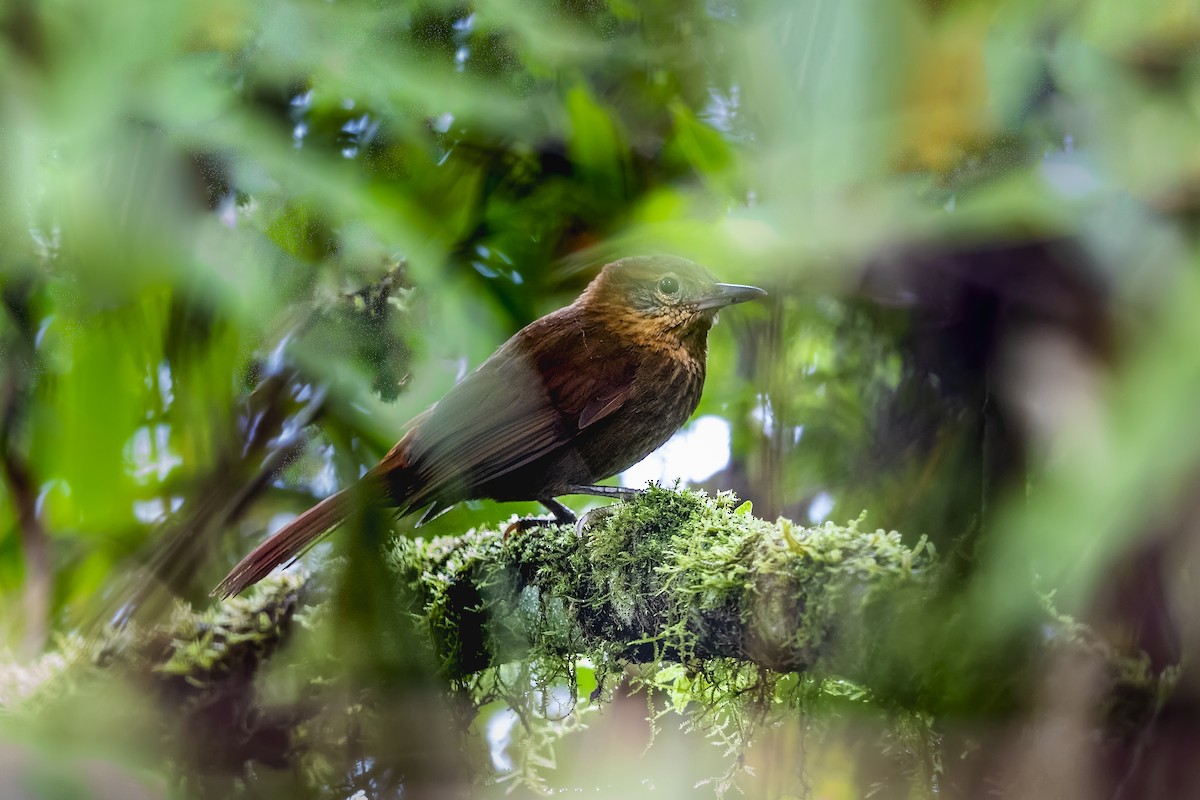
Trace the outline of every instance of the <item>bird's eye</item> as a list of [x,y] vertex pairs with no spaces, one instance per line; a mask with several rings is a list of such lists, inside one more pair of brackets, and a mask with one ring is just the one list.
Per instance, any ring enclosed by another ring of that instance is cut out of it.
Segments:
[[661,292],[666,295],[672,295],[678,292],[679,288],[679,284],[676,278],[668,276],[663,278],[659,281],[658,287]]

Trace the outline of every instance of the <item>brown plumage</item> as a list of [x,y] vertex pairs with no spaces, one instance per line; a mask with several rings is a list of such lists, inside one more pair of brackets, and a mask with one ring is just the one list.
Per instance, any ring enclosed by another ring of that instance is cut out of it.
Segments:
[[607,265],[574,303],[535,321],[518,332],[436,404],[414,420],[408,432],[364,478],[360,485],[333,495],[297,517],[244,558],[213,592],[228,597],[261,579],[276,566],[294,558],[321,535],[342,521],[353,510],[351,491],[405,513],[425,508],[424,521],[457,502],[481,497],[504,501],[539,500],[563,523],[575,518],[555,497],[568,494],[620,494],[621,490],[593,485],[633,465],[664,443],[689,417],[699,402],[705,377],[707,335],[721,307],[766,295],[758,288],[717,283],[706,269],[679,257],[631,257]]

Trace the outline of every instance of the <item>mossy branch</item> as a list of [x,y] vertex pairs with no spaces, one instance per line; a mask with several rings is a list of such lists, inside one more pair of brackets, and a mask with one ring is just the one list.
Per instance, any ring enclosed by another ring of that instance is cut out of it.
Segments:
[[[396,578],[398,595],[420,626],[425,626],[443,676],[455,682],[508,662],[556,662],[567,672],[579,656],[600,657],[610,664],[672,661],[687,665],[714,659],[730,659],[776,672],[823,671],[853,678],[868,646],[871,611],[899,596],[922,592],[935,559],[930,546],[906,547],[896,532],[859,532],[857,523],[801,528],[784,519],[771,523],[752,516],[750,503],[738,504],[736,498],[653,488],[635,500],[607,507],[589,517],[581,536],[572,525],[535,528],[508,536],[488,530],[432,539],[400,539],[390,548],[387,568]],[[72,640],[71,652],[95,663],[121,662],[162,677],[170,687],[191,687],[179,694],[221,693],[232,683],[245,692],[259,665],[287,640],[294,615],[302,606],[303,580],[288,574],[269,577],[247,595],[198,612],[181,604],[167,624],[151,629],[131,628],[104,641]],[[323,617],[321,601],[305,610],[310,617]]]
[[772,523],[753,517],[749,503],[738,505],[735,498],[653,488],[636,500],[600,510],[579,535],[569,526],[537,528],[505,538],[492,530],[430,540],[401,540],[392,551],[392,563],[402,579],[416,590],[445,674],[456,680],[497,664],[534,655],[567,658],[598,653],[632,662],[689,661],[719,658],[736,659],[782,673],[822,668],[852,676],[863,653],[865,621],[872,607],[896,592],[919,591],[935,557],[924,541],[914,548],[905,546],[897,533],[859,531],[856,525],[801,528],[784,519]]

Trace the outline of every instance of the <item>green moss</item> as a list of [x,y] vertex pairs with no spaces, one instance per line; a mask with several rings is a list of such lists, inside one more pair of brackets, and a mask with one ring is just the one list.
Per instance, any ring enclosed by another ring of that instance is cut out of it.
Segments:
[[233,673],[256,669],[284,639],[297,606],[303,580],[292,574],[280,573],[269,576],[242,597],[233,598],[198,613],[180,603],[165,628],[153,635],[153,645],[149,641],[142,652],[155,655],[148,668],[166,676],[182,676],[195,686],[222,681]]
[[69,761],[73,753],[157,769],[170,763],[173,781],[203,774],[224,797],[250,761],[281,765],[294,754],[295,717],[273,717],[265,711],[256,687],[263,666],[289,635],[294,612],[299,607],[302,579],[292,575],[271,576],[244,597],[197,611],[178,601],[168,619],[155,627],[134,623],[88,637],[76,634],[59,641],[55,651],[26,666],[0,665],[0,685],[12,690],[11,678],[26,678],[28,683],[3,697],[2,733],[54,754],[56,760]]
[[669,699],[668,708],[681,712],[732,752],[744,747],[752,732],[780,714],[793,712],[832,686],[841,700],[851,687],[863,697],[869,693],[848,679],[866,638],[862,611],[894,591],[919,587],[936,557],[924,541],[910,549],[895,532],[858,530],[861,522],[805,528],[783,519],[771,522],[754,517],[734,496],[653,488],[629,502],[615,504],[586,519],[582,537],[570,526],[537,527],[505,538],[495,531],[473,531],[455,538],[399,542],[392,554],[394,567],[421,599],[423,616],[447,677],[480,707],[499,700],[520,713],[534,762],[548,757],[543,750],[565,721],[549,719],[539,706],[557,685],[578,698],[580,663],[594,673],[599,693],[631,662],[654,666],[637,670],[639,686]]
[[221,692],[228,679],[247,679],[286,638],[298,607],[304,579],[291,574],[276,574],[266,578],[243,596],[197,611],[178,601],[165,624],[151,628],[132,624],[91,637],[75,634],[59,639],[57,647],[34,662],[0,664],[0,707],[11,713],[37,713],[38,709],[74,692],[80,683],[99,670],[148,676],[162,686],[172,686],[193,697],[201,697],[206,691]]

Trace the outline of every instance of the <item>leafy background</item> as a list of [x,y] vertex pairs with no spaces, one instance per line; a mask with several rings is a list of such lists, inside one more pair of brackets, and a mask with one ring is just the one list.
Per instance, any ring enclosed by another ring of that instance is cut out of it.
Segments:
[[[353,478],[380,456],[410,420],[521,325],[572,300],[599,264],[625,253],[672,252],[701,261],[724,280],[765,286],[772,300],[726,313],[711,339],[710,378],[699,416],[719,418],[731,444],[727,465],[701,483],[752,499],[757,514],[808,521],[857,518],[936,542],[957,575],[949,604],[971,621],[966,641],[943,630],[902,632],[945,679],[932,707],[968,716],[1034,702],[1038,672],[1017,688],[996,689],[995,643],[1037,624],[1048,592],[1060,610],[1088,619],[1115,644],[1138,644],[1156,670],[1178,662],[1196,639],[1193,516],[1200,326],[1196,223],[1200,197],[1200,13],[1188,2],[758,0],[423,3],[10,1],[0,12],[0,354],[0,451],[0,638],[20,665],[103,619],[149,579],[195,601],[269,527]],[[712,766],[708,743],[669,733],[643,758],[645,703],[640,697],[597,722],[599,744],[564,754],[557,785],[686,793]],[[855,745],[820,738],[760,757],[756,790],[772,794],[770,776],[803,772],[807,792],[856,797],[874,783]],[[103,747],[114,697],[62,722],[81,753],[135,771],[142,787],[181,786],[155,758]],[[345,660],[424,687],[399,630],[379,657],[379,636],[339,639]],[[535,509],[473,502],[439,519],[427,532],[447,534]],[[394,724],[439,727],[444,709],[431,703]],[[332,551],[359,560],[346,533],[311,557],[319,567]],[[22,769],[41,776],[45,757],[13,747]],[[817,728],[847,716],[835,702],[815,717]],[[873,729],[882,710],[867,703],[858,727]],[[1185,670],[1179,692],[1197,691]]]

